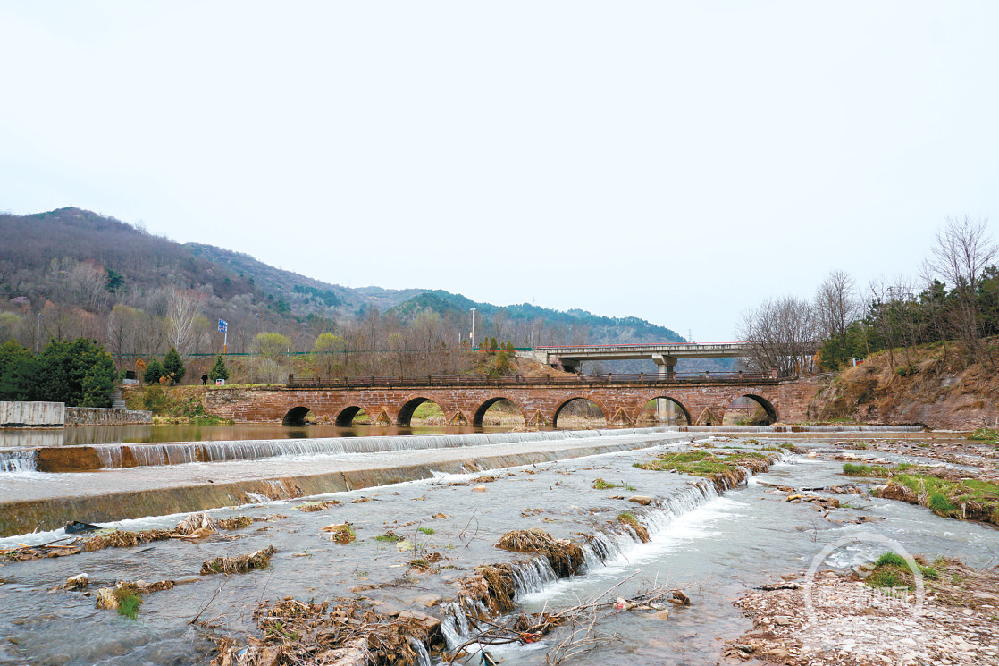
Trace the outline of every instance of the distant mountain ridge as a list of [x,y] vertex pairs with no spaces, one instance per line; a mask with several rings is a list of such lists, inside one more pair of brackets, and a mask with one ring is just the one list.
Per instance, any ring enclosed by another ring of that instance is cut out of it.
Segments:
[[[527,304],[497,306],[445,291],[417,289],[394,290],[377,287],[349,288],[271,266],[243,253],[200,243],[181,244],[116,219],[77,208],[64,208],[32,215],[0,215],[0,299],[4,302],[37,311],[49,300],[94,310],[128,300],[131,306],[147,309],[162,308],[160,294],[170,288],[197,290],[209,294],[211,309],[252,320],[258,314],[272,319],[320,317],[338,321],[361,318],[372,308],[408,323],[427,311],[454,321],[464,321],[473,306],[484,325],[488,320],[494,337],[504,338],[504,333],[524,335],[526,330],[546,330],[545,339],[538,333],[531,342],[550,343],[557,337],[564,342],[599,344],[638,342],[683,341],[682,337],[670,329],[636,317],[605,317],[578,309],[560,311]],[[106,270],[106,293],[100,300],[91,295],[89,304],[69,276],[75,266],[84,264]]]

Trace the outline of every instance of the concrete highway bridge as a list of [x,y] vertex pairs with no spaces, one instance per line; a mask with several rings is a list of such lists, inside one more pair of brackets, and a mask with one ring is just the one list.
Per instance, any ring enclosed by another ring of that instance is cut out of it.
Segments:
[[648,409],[649,402],[660,398],[673,403],[680,421],[690,425],[721,425],[727,410],[738,398],[748,398],[762,407],[772,422],[798,422],[806,420],[808,404],[820,387],[814,380],[782,379],[763,375],[702,373],[696,376],[663,379],[656,375],[625,375],[542,377],[431,376],[419,378],[378,377],[325,380],[290,378],[287,387],[215,387],[205,393],[206,412],[238,422],[301,424],[310,410],[315,417],[349,426],[361,410],[368,415],[373,424],[408,426],[418,405],[428,401],[439,405],[449,425],[482,425],[485,412],[500,400],[510,401],[521,411],[526,425],[557,426],[560,414],[569,402],[580,399],[594,402],[602,411],[609,425],[634,425]]
[[743,342],[720,342],[718,343],[657,343],[536,347],[521,354],[555,367],[560,366],[571,372],[581,372],[583,361],[601,361],[651,359],[656,363],[663,378],[670,379],[674,377],[677,360],[681,358],[733,358],[749,356],[750,344]]

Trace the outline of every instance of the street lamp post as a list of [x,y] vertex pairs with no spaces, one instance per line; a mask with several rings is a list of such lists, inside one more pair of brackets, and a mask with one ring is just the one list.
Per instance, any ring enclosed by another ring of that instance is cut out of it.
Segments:
[[474,350],[475,342],[475,315],[476,307],[470,308],[472,321],[472,327],[470,336],[471,340],[472,349]]

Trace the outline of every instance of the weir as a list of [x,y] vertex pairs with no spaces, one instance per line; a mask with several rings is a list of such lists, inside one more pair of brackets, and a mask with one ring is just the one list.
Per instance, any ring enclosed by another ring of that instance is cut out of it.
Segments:
[[[51,475],[55,483],[39,483],[40,460],[57,455],[61,450],[37,449],[32,464],[20,451],[6,463],[18,470],[0,474],[0,536],[55,529],[72,520],[95,523],[245,504],[264,498],[272,500],[346,491],[433,477],[441,472],[458,473],[532,464],[612,452],[638,449],[682,438],[682,434],[665,432],[660,427],[639,430],[557,431],[526,433],[420,436],[389,438],[331,438],[304,443],[291,440],[265,443],[262,449],[278,456],[266,458],[244,458],[170,465],[127,466],[125,452],[138,446],[106,447],[102,458],[94,450],[102,447],[66,447],[90,454],[84,462],[97,470]],[[212,451],[219,455],[256,455],[255,442],[223,443]],[[161,462],[167,454],[155,444],[145,461]],[[356,452],[343,452],[343,447],[353,448]],[[178,462],[189,453],[178,454]]]
[[[57,528],[72,519],[91,523],[232,506],[266,499],[287,499],[322,493],[340,492],[433,477],[436,472],[458,473],[530,464],[640,448],[688,438],[692,432],[732,432],[737,429],[695,429],[664,426],[654,428],[455,435],[331,438],[308,440],[284,440],[177,443],[172,444],[81,446],[0,450],[0,536]],[[820,432],[854,432],[837,426]],[[889,429],[903,434],[912,430],[909,426]],[[742,432],[758,433],[767,431],[745,427]],[[52,480],[40,483],[39,473]]]

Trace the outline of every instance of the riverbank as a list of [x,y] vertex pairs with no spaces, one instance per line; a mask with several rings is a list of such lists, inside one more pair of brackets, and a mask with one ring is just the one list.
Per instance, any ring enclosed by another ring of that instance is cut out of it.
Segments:
[[[891,550],[899,546],[886,540],[873,541],[883,549],[877,564],[838,570],[828,567],[827,559],[836,551],[832,549],[813,560],[810,571],[771,581],[741,598],[736,604],[753,620],[754,629],[727,643],[726,656],[733,660],[755,659],[792,666],[899,664],[976,664],[999,663],[999,556],[981,568],[968,566],[960,560],[922,550],[902,555]],[[943,520],[983,523],[989,531],[999,524],[999,469],[994,432],[979,432],[979,441],[956,438],[942,441],[879,439],[846,443],[843,449],[809,454],[844,463],[844,476],[852,482],[863,481],[871,497],[923,507]],[[791,488],[780,488],[788,494],[787,501],[810,499]],[[999,531],[992,542],[999,545]]]
[[[830,569],[817,572],[818,576],[776,580],[740,600],[737,605],[753,619],[754,629],[729,643],[725,655],[731,660],[742,661],[753,659],[790,666],[847,666],[953,664],[983,665],[999,663],[999,566],[982,571],[942,557],[915,567],[923,588],[918,591],[911,579],[892,588],[869,582],[876,573],[865,571],[840,573]],[[805,604],[806,595],[824,603]]]

